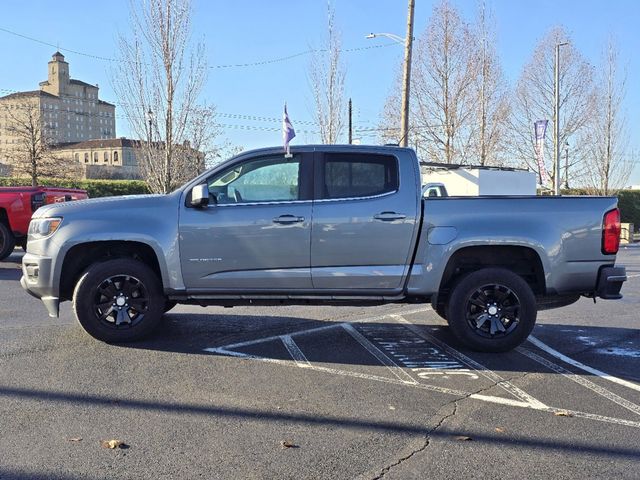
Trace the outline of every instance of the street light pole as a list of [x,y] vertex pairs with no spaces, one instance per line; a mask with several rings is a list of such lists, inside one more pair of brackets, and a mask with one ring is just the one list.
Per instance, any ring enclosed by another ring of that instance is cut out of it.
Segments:
[[405,38],[389,33],[371,33],[366,36],[368,40],[379,36],[383,36],[388,38],[399,44],[404,43],[405,47],[402,96],[401,101],[401,114],[400,145],[404,147],[408,147],[409,111],[410,85],[411,62],[413,38],[414,12],[415,0],[408,0],[407,33]]
[[569,143],[567,140],[565,143],[565,170],[564,187],[569,190],[568,178],[569,158]]
[[149,127],[148,134],[148,144],[149,150],[151,149],[152,135],[153,111],[152,113],[152,111],[150,107],[147,113],[147,118]]
[[559,129],[559,112],[560,108],[559,91],[559,61],[560,47],[569,43],[567,41],[562,43],[557,43],[555,47],[555,63],[554,102],[554,195],[560,195],[560,152]]
[[400,143],[402,147],[408,147],[409,109],[410,85],[411,62],[413,37],[414,12],[415,0],[409,0],[408,5],[407,30],[405,41],[404,77],[402,96],[401,136]]

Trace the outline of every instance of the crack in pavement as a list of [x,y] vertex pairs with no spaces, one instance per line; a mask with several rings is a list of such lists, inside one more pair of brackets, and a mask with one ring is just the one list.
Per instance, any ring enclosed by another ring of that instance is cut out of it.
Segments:
[[431,439],[431,435],[439,429],[443,425],[445,421],[457,414],[459,402],[467,400],[472,396],[486,392],[498,386],[504,382],[510,382],[514,380],[521,380],[535,372],[526,372],[521,375],[515,375],[507,379],[503,379],[477,391],[469,393],[463,397],[455,399],[442,405],[432,417],[437,417],[440,411],[448,407],[453,406],[453,410],[440,418],[436,425],[428,431],[424,439],[424,444],[403,457],[399,459],[395,462],[383,468],[378,475],[372,478],[372,480],[377,480],[381,479],[394,468],[400,465],[414,456],[424,451],[429,447]]

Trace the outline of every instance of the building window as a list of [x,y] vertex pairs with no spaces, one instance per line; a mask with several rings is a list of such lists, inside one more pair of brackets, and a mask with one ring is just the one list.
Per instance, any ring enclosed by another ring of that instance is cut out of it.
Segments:
[[77,162],[79,162],[79,155],[80,154],[76,153],[74,155],[74,160]]
[[98,152],[94,152],[93,157],[94,164],[95,163],[99,162],[98,161]]
[[84,156],[84,162],[87,163],[89,162],[89,153],[85,153]]
[[107,163],[109,159],[109,155],[108,152],[104,152],[103,158],[104,156],[104,162]]
[[119,152],[115,151],[113,153],[113,162],[116,163],[118,162],[118,153]]

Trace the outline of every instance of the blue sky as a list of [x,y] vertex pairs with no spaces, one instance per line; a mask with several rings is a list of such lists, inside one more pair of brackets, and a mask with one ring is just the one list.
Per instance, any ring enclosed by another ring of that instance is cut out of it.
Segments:
[[[280,120],[283,102],[287,100],[290,117],[299,135],[293,142],[302,143],[318,141],[312,124],[312,104],[307,77],[310,56],[303,55],[284,61],[246,67],[216,67],[256,62],[286,57],[319,45],[326,30],[326,0],[207,0],[194,0],[193,37],[205,40],[210,73],[203,95],[204,101],[217,105],[226,139],[248,148],[281,143]],[[72,50],[102,57],[117,58],[117,32],[126,33],[128,28],[128,0],[112,0],[106,2],[26,0],[19,2],[4,0],[0,27],[53,45],[44,45],[0,30],[0,42],[3,65],[0,77],[0,96],[15,91],[36,89],[46,77],[46,64],[58,44],[69,62],[72,77],[101,85],[101,98],[118,103],[110,84],[112,63],[67,51]],[[629,74],[626,103],[632,147],[640,151],[640,63],[637,58],[640,41],[640,2],[633,0],[535,0],[486,0],[487,6],[492,9],[497,27],[497,47],[507,79],[515,84],[524,64],[528,62],[537,43],[552,26],[562,24],[571,35],[573,43],[592,64],[598,63],[601,50],[610,33],[616,37]],[[365,35],[370,32],[389,32],[404,36],[407,0],[333,0],[345,50],[381,45],[381,47],[346,52],[347,76],[347,94],[353,99],[355,128],[374,128],[402,60],[403,48],[384,39],[366,40]],[[424,30],[434,5],[434,0],[416,0],[415,33],[418,37]],[[477,0],[451,0],[467,20],[472,20],[478,7]],[[118,136],[129,135],[125,119],[117,118]],[[629,183],[640,184],[640,167],[636,169]],[[254,120],[246,117],[262,117],[273,120]],[[373,137],[364,136],[363,141],[376,141]]]

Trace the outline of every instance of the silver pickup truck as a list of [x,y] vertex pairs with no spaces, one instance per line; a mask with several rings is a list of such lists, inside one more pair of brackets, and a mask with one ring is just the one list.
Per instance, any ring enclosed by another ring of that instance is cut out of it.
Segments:
[[132,341],[150,335],[165,312],[177,303],[224,306],[290,304],[366,305],[389,303],[430,303],[464,345],[480,351],[506,351],[522,343],[531,332],[539,309],[566,306],[582,296],[618,299],[626,269],[614,266],[619,243],[620,223],[616,197],[422,197],[419,164],[414,151],[392,146],[298,146],[286,157],[280,149],[262,149],[243,153],[199,176],[171,194],[105,198],[41,207],[35,214],[29,228],[27,254],[23,257],[21,286],[43,301],[51,317],[58,315],[60,301],[71,300],[76,317],[89,335],[106,342]]

